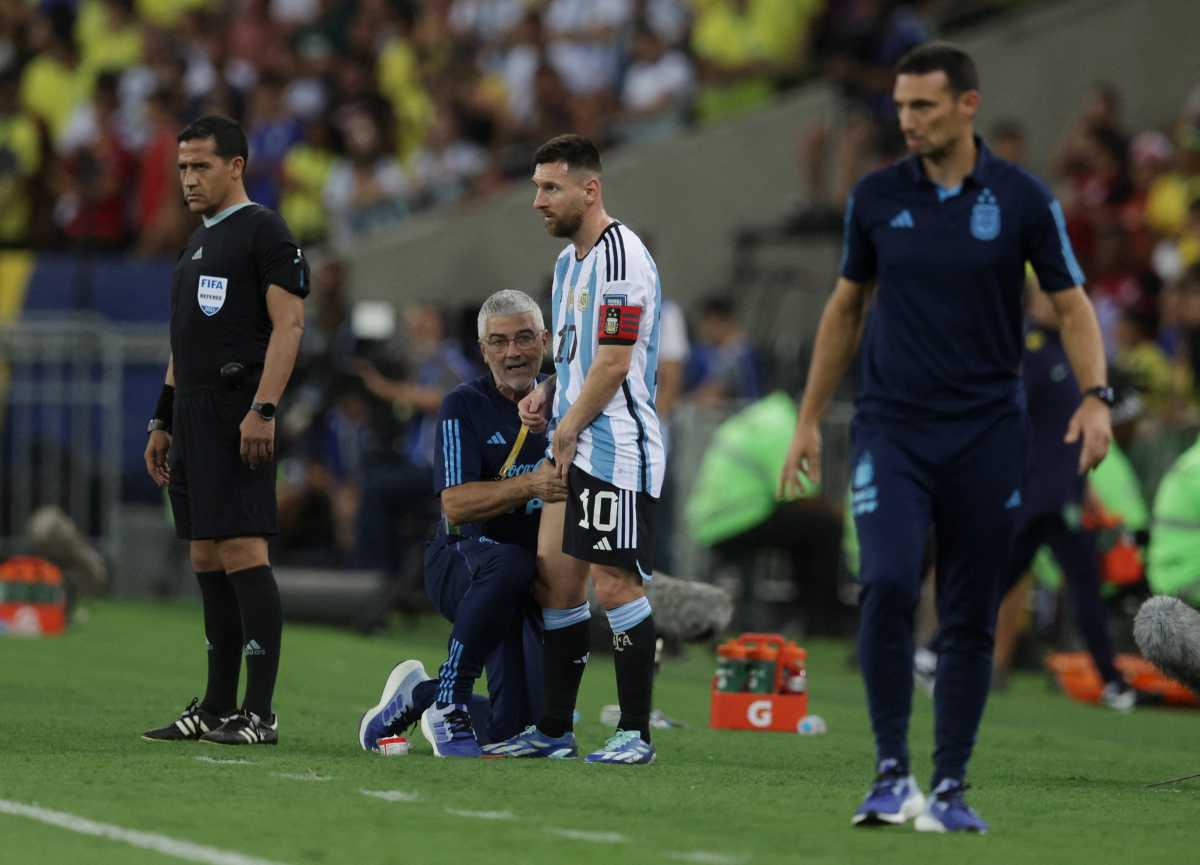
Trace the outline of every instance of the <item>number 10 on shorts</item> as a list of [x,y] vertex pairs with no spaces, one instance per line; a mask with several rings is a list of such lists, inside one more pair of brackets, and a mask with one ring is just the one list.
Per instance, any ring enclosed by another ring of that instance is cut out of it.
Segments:
[[618,497],[615,492],[607,491],[598,491],[592,504],[591,515],[589,521],[589,499],[591,494],[590,490],[584,489],[579,494],[582,516],[578,524],[580,528],[587,530],[594,529],[599,532],[607,533],[616,528],[618,516]]

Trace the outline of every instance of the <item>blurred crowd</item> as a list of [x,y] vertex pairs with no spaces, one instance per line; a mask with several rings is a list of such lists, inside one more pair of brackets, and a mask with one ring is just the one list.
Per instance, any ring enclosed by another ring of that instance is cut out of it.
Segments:
[[[1119,90],[1109,84],[1097,84],[1065,131],[1052,163],[1052,180],[1063,206],[1071,241],[1088,278],[1088,288],[1099,317],[1110,365],[1142,395],[1149,420],[1167,425],[1196,424],[1200,357],[1200,85],[1193,89],[1176,116],[1156,129],[1130,129],[1124,118]],[[1010,131],[1019,139],[1019,127],[1013,124]]]
[[[887,69],[905,48],[929,35],[931,7],[944,17],[1012,5],[1018,0],[930,3],[925,0],[201,0],[8,0],[0,3],[0,245],[69,245],[173,256],[191,224],[176,195],[174,135],[183,124],[204,113],[220,112],[242,121],[251,140],[247,188],[253,200],[281,211],[301,243],[350,238],[389,228],[424,207],[483,196],[527,174],[530,154],[544,139],[568,130],[590,135],[606,150],[625,142],[648,140],[759,107],[781,90],[817,73],[837,81],[847,100],[845,147],[869,150],[867,118],[888,114]],[[830,131],[814,130],[810,145],[816,179]]]

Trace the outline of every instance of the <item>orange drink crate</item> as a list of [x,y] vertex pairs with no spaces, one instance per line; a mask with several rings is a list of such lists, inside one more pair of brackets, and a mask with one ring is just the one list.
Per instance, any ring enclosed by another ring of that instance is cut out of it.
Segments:
[[[797,733],[800,720],[808,714],[808,699],[805,667],[805,651],[779,634],[759,633],[745,633],[719,647],[718,656],[722,664],[711,684],[710,728]],[[732,669],[736,677],[739,663],[747,665],[750,671],[746,683],[728,680]],[[756,690],[741,690],[743,686]]]

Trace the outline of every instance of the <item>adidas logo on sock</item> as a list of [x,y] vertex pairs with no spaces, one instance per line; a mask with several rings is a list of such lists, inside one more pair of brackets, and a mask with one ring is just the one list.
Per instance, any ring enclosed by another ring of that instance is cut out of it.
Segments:
[[192,260],[201,260],[203,251],[203,246],[197,249],[197,250],[192,257]]
[[246,656],[266,655],[266,650],[259,645],[256,640],[252,639],[245,645],[243,654]]
[[895,216],[888,225],[891,227],[901,229],[911,229],[916,226],[909,210],[905,209]]
[[500,432],[496,432],[487,440],[487,444],[492,445],[506,445],[507,441]]
[[612,547],[607,537],[603,537],[593,545],[593,550],[606,551],[612,551]]

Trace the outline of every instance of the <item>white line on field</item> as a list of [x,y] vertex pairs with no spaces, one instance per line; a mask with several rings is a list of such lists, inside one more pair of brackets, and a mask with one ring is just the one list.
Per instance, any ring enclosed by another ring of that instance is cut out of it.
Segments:
[[627,843],[629,839],[620,833],[566,829],[551,827],[547,827],[546,831],[551,834],[568,839],[598,843],[618,844]]
[[514,820],[518,818],[510,811],[474,811],[449,808],[445,808],[445,812],[454,816],[469,818],[488,820]]
[[394,802],[416,802],[420,797],[417,793],[398,790],[374,790],[360,789],[360,794]]
[[282,865],[282,863],[232,851],[215,848],[158,834],[128,829],[114,825],[102,823],[64,812],[56,811],[29,804],[0,799],[0,813],[24,817],[81,834],[94,836],[125,843],[135,847],[155,851],[180,859],[212,865]]
[[305,773],[297,773],[275,772],[271,773],[274,777],[286,780],[307,781],[326,781],[331,780],[331,776],[323,776],[312,771]]
[[725,854],[713,851],[696,850],[687,852],[673,851],[666,851],[666,856],[671,859],[682,862],[697,863],[701,865],[744,865],[750,861],[748,856]]
[[252,765],[253,761],[249,760],[232,758],[228,759],[220,758],[215,758],[207,756],[197,756],[193,759],[200,762],[219,765]]

